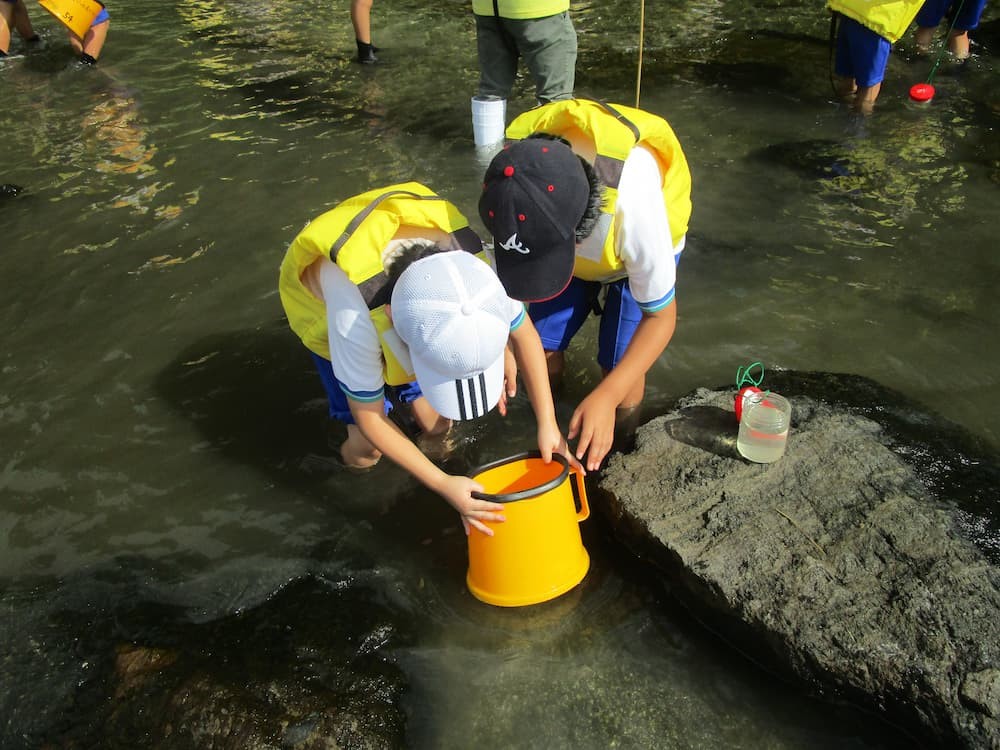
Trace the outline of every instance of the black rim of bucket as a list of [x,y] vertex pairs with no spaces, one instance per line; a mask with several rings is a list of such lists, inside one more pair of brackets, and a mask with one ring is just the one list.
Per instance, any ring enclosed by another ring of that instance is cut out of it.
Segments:
[[[556,488],[564,481],[569,472],[568,462],[562,454],[552,453],[552,460],[562,465],[561,473],[549,481],[535,487],[511,493],[499,494],[494,494],[472,491],[472,496],[478,499],[502,503],[513,502],[534,497]],[[472,474],[473,478],[491,469],[516,461],[534,458],[541,458],[541,451],[535,450],[521,453],[486,464],[473,470]]]

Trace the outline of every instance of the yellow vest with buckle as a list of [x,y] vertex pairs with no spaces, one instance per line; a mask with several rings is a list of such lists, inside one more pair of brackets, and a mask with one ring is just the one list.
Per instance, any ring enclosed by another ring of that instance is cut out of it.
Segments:
[[829,0],[828,8],[832,11],[849,17],[893,43],[904,34],[923,4],[924,0],[842,0]]
[[346,200],[309,223],[291,243],[281,265],[279,279],[279,294],[290,326],[309,350],[330,360],[326,306],[301,282],[302,273],[323,256],[337,264],[361,292],[379,336],[384,362],[384,381],[390,385],[401,385],[416,380],[410,369],[407,349],[394,330],[384,308],[390,297],[387,274],[383,265],[383,251],[402,226],[436,229],[452,234],[462,249],[477,254],[482,254],[482,242],[455,206],[419,183],[409,182],[370,191]]
[[642,145],[656,156],[663,176],[662,191],[674,246],[678,245],[686,234],[691,211],[691,178],[689,168],[679,142],[669,124],[660,117],[631,107],[582,99],[573,99],[549,103],[523,113],[511,123],[506,132],[508,139],[522,139],[537,132],[563,135],[577,129],[594,140],[597,154],[593,167],[606,186],[602,215],[593,233],[578,245],[573,275],[587,281],[610,281],[625,276],[624,265],[615,252],[615,232],[614,221],[619,182],[625,160],[635,145]]

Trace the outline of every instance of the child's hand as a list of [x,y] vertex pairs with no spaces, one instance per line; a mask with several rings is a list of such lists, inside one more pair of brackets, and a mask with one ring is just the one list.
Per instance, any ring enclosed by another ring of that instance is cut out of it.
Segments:
[[569,426],[568,435],[569,439],[577,439],[576,457],[582,460],[586,453],[586,465],[589,470],[598,470],[602,461],[612,447],[613,443],[617,403],[596,388],[581,403],[573,413]]
[[581,463],[572,452],[567,441],[555,425],[548,426],[538,425],[538,445],[541,456],[546,463],[550,461],[554,452],[560,454],[566,459],[570,466],[585,476],[586,471]]
[[494,531],[482,521],[499,522],[505,521],[502,504],[490,501],[477,499],[472,496],[472,492],[484,492],[484,487],[467,476],[448,475],[442,487],[438,488],[438,492],[459,512],[466,535],[470,534],[470,529],[474,528],[487,536],[493,536]]
[[508,399],[512,399],[516,396],[517,386],[517,365],[515,357],[509,345],[505,348],[504,357],[504,380],[503,389],[498,404],[498,411],[501,416],[506,416]]

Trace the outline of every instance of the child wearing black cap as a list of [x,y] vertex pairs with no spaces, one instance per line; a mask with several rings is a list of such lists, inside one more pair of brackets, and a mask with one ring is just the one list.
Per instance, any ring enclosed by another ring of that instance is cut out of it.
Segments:
[[496,271],[511,297],[526,301],[546,352],[550,376],[558,377],[564,369],[564,350],[590,314],[602,303],[598,359],[605,377],[573,412],[567,437],[578,439],[576,455],[589,470],[596,470],[613,444],[616,419],[642,403],[646,375],[671,340],[676,324],[675,277],[690,214],[690,174],[680,145],[666,120],[633,108],[578,99],[551,103],[522,114],[508,127],[507,136],[515,140],[495,157],[487,170],[479,205],[480,217],[493,236]]

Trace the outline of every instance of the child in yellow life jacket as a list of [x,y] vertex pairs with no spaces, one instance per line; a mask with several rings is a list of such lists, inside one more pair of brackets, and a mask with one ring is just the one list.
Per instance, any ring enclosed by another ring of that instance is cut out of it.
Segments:
[[[331,403],[331,416],[347,424],[348,435],[340,454],[348,466],[369,467],[385,454],[458,510],[465,528],[492,534],[483,521],[502,521],[502,505],[472,497],[484,489],[470,477],[449,475],[435,465],[387,416],[393,406],[410,409],[419,428],[431,435],[448,431],[451,421],[482,417],[496,406],[505,414],[507,398],[513,396],[519,367],[537,420],[538,447],[546,461],[557,451],[571,459],[566,442],[558,429],[540,340],[522,305],[508,297],[492,269],[480,256],[483,245],[454,206],[418,183],[405,183],[354,196],[314,220],[292,241],[280,269],[279,292],[290,325],[312,354]],[[509,345],[514,357],[505,356]]]
[[890,2],[873,3],[868,0],[829,0],[828,6],[836,15],[837,27],[834,71],[837,94],[861,114],[870,114],[881,89],[891,50],[891,45],[901,37],[919,10],[923,0],[894,0]]
[[646,375],[668,345],[676,326],[675,279],[691,210],[691,176],[679,142],[667,122],[656,115],[626,106],[575,99],[555,102],[524,112],[507,128],[507,137],[517,140],[495,156],[487,170],[479,206],[480,217],[494,237],[497,273],[511,297],[530,302],[529,312],[545,347],[550,375],[559,378],[564,368],[564,353],[583,324],[601,305],[597,357],[604,378],[578,405],[569,423],[568,438],[577,438],[576,457],[595,470],[613,445],[616,426],[627,416],[632,421],[643,398]]

